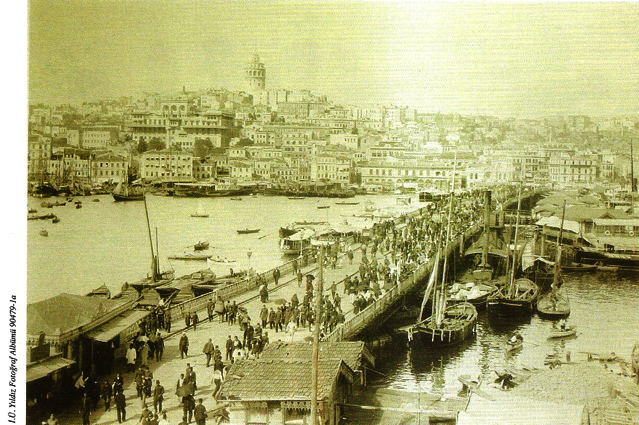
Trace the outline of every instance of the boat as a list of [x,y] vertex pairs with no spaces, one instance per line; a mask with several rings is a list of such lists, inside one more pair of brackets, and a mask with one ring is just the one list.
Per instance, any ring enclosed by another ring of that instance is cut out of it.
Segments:
[[562,224],[559,235],[557,248],[553,283],[549,292],[539,297],[536,308],[540,317],[553,320],[564,318],[570,314],[570,305],[567,293],[560,287],[563,282],[562,274],[563,266],[561,265],[562,251],[562,232],[565,215],[565,200],[562,215]]
[[317,209],[327,209],[331,207],[327,205],[322,205],[324,206],[317,206]]
[[104,298],[108,299],[111,298],[111,293],[109,289],[106,285],[107,284],[103,284],[90,292],[86,294],[86,296],[91,297],[95,297]]
[[236,230],[238,234],[246,234],[257,233],[262,229],[256,228],[258,229],[250,229],[247,228],[243,229],[238,229]]
[[113,198],[117,202],[131,201],[135,201],[144,200],[144,192],[141,186],[131,186],[130,188],[128,182],[120,182],[116,187],[112,193]]
[[38,210],[33,208],[29,209],[28,212],[29,214],[33,214],[37,213]]
[[[408,335],[409,343],[417,342],[423,345],[453,345],[475,336],[478,313],[476,307],[466,301],[447,306],[447,302],[445,287],[449,254],[444,257],[441,285],[437,285],[439,264],[442,248],[440,244],[434,261],[434,265],[423,298],[417,323],[409,329]],[[446,234],[446,239],[440,238],[442,240],[450,241],[454,182],[453,178]],[[429,298],[432,298],[431,309],[431,315],[426,318],[422,318]]]
[[521,349],[523,346],[523,338],[520,334],[516,334],[507,341],[506,346],[506,354],[510,354]]
[[192,216],[190,217],[201,218],[208,218],[209,216],[209,214],[201,213],[195,213],[190,215]]
[[96,198],[92,199],[92,202],[100,202],[100,199]]
[[199,242],[194,245],[194,250],[197,251],[201,251],[205,250],[209,248],[209,242]]
[[300,200],[305,199],[305,197],[297,196],[291,196],[287,198],[290,200]]
[[562,265],[561,267],[563,271],[573,273],[582,273],[593,272],[598,270],[598,265],[594,264],[571,263],[568,265]]
[[222,264],[232,264],[237,262],[237,260],[230,260],[226,258],[223,259],[218,256],[214,259],[210,257],[207,260],[207,264],[217,265]]
[[43,229],[38,233],[42,236],[47,237],[48,235],[48,231],[45,229]]
[[294,233],[281,239],[280,242],[280,250],[287,255],[300,255],[303,251],[311,246],[311,238],[315,236],[316,234],[315,230],[311,228],[302,228]]
[[51,208],[57,206],[65,206],[66,204],[66,202],[57,201],[55,202],[46,202],[46,201],[41,203],[41,207],[46,208]]
[[577,332],[576,327],[571,325],[562,329],[563,328],[552,328],[548,336],[548,339],[563,338],[569,337],[571,336],[575,336]]
[[52,219],[56,217],[56,215],[51,213],[47,213],[49,214],[44,214],[38,215],[36,214],[27,216],[27,220],[41,220]]
[[59,223],[60,221],[60,219],[56,216],[52,219],[52,223]]
[[353,202],[344,201],[340,202],[336,202],[335,205],[357,205],[361,202]]
[[618,265],[606,265],[600,262],[599,262],[595,265],[597,265],[597,271],[600,272],[610,272],[615,273],[613,272],[618,272],[620,268]]
[[242,198],[240,197],[230,197],[230,200],[238,201],[242,201]]
[[211,257],[211,254],[201,254],[188,253],[184,254],[171,256],[168,257],[168,259],[176,260],[197,261],[205,261]]
[[80,203],[81,204],[76,204],[75,208],[77,209],[81,209],[82,208],[82,204]]
[[[527,278],[523,278],[515,279],[515,260],[518,255],[514,255],[511,266],[509,283],[506,288],[501,288],[493,295],[488,299],[487,304],[488,311],[495,313],[499,316],[519,316],[525,314],[531,314],[534,310],[536,301],[539,294],[539,287],[531,280]],[[519,186],[517,212],[515,227],[514,248],[516,254],[518,244],[519,224],[521,205],[521,192],[523,184],[523,178]]]

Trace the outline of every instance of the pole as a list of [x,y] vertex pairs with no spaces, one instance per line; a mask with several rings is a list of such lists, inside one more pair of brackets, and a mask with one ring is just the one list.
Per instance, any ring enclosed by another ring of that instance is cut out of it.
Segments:
[[319,267],[319,277],[317,281],[316,288],[315,324],[313,336],[312,367],[311,408],[311,425],[316,425],[318,422],[318,403],[317,399],[318,387],[318,369],[320,322],[322,303],[323,281],[323,270],[324,248],[322,244],[320,248]]
[[147,206],[146,195],[144,194],[143,198],[144,202],[146,218],[147,222],[147,227],[150,244],[150,248],[152,256],[152,262],[151,266],[152,276],[151,276],[153,281],[156,281],[157,278],[156,273],[156,258],[154,254],[152,236],[149,221],[148,207]]
[[521,198],[521,194],[523,183],[523,165],[522,168],[522,173],[521,180],[518,191],[518,199],[516,221],[515,226],[514,245],[513,254],[512,269],[510,278],[509,289],[508,293],[511,298],[513,295],[513,289],[515,277],[515,271],[517,260],[518,229],[520,217]]

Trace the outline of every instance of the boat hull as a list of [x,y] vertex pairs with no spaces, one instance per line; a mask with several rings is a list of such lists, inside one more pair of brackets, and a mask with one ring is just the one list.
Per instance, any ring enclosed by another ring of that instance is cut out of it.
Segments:
[[411,343],[420,344],[424,346],[442,346],[458,344],[476,335],[477,312],[476,308],[471,304],[463,302],[449,307],[446,310],[441,327],[434,327],[434,321],[430,318],[424,322],[412,328],[410,336]]
[[112,194],[113,197],[116,202],[136,201],[140,201],[144,200],[144,196],[143,194],[135,195],[126,195]]
[[566,296],[560,295],[556,295],[553,303],[552,293],[547,293],[540,297],[537,303],[536,309],[539,316],[545,319],[556,320],[570,316],[570,305]]

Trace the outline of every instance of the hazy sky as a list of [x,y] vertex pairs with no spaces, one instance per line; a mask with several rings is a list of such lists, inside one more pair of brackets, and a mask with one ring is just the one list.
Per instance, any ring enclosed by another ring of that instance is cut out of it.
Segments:
[[164,93],[181,89],[219,88],[244,89],[243,66],[257,52],[267,67],[267,88],[310,89],[340,103],[370,103],[407,105],[430,111],[529,116],[562,113],[581,113],[593,115],[635,114],[639,112],[639,3],[524,3],[312,2],[78,1],[38,0],[29,2],[29,93],[31,101],[73,102],[152,91]]

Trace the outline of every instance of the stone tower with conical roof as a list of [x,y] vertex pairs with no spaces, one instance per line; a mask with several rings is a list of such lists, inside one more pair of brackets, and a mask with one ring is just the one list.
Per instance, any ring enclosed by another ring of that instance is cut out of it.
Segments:
[[264,90],[265,90],[266,74],[266,70],[264,64],[260,60],[259,54],[255,54],[252,59],[247,65],[245,69],[245,77],[247,81],[248,89],[249,93],[256,94]]

